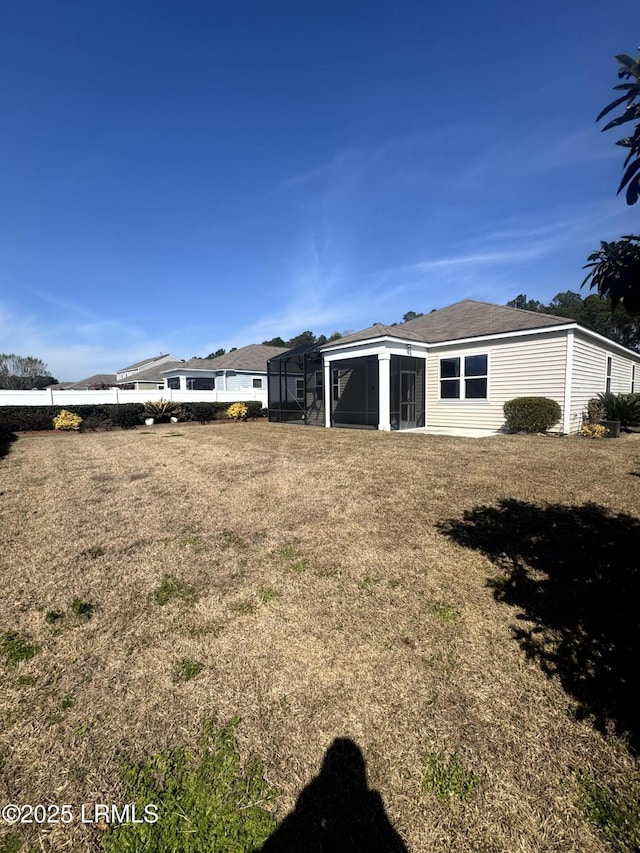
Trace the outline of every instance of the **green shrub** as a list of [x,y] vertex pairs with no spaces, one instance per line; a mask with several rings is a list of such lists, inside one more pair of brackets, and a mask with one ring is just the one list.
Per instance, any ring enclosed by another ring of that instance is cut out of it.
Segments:
[[262,416],[262,406],[261,402],[257,401],[247,401],[245,405],[247,409],[247,419],[252,418],[250,419],[254,420]]
[[183,416],[182,407],[179,402],[162,399],[155,401],[148,401],[145,403],[144,412],[145,417],[153,418],[157,421],[164,422],[168,421],[170,417],[180,418]]
[[1,406],[0,411],[0,426],[12,432],[52,430],[52,418],[58,413],[60,407],[54,406]]
[[561,419],[561,410],[559,405],[556,401],[543,397],[519,397],[506,402],[503,407],[507,427],[512,432],[523,432],[530,433],[545,432]]
[[589,399],[583,418],[584,422],[588,424],[597,424],[601,421],[607,419],[607,414],[606,409],[602,402],[596,397]]
[[111,416],[113,423],[123,429],[132,429],[143,423],[144,417],[144,405],[139,403],[125,403],[109,408],[113,410]]
[[213,421],[216,417],[216,407],[214,403],[206,402],[195,402],[193,403],[184,404],[185,410],[191,415],[193,419],[203,424]]
[[601,419],[612,420],[620,420],[622,427],[636,426],[640,424],[640,394],[616,394],[609,392],[604,392],[599,394],[597,399],[606,413],[606,417]]
[[89,416],[91,417],[84,418],[81,425],[81,431],[85,432],[93,430],[109,430],[113,428],[113,423],[109,417],[97,416]]

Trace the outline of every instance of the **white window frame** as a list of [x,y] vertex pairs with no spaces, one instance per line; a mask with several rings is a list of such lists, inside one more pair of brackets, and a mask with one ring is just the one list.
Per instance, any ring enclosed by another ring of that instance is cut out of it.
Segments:
[[[457,403],[463,401],[469,403],[484,403],[490,401],[490,384],[489,380],[491,368],[490,361],[491,361],[490,354],[491,353],[487,350],[469,352],[445,354],[439,356],[438,369],[438,401],[445,403]],[[466,376],[464,371],[465,367],[465,359],[480,356],[486,357],[487,363],[487,373],[481,376]],[[466,397],[466,379],[486,379],[486,397]],[[460,375],[457,377],[452,377],[448,380],[441,376],[441,362],[453,360],[454,359],[460,359]],[[460,392],[458,397],[442,397],[442,381],[452,381],[455,379],[459,380],[459,390]]]
[[[256,390],[260,389],[261,391],[264,387],[263,382],[263,378],[261,377],[254,377],[256,376],[252,377],[252,388]],[[255,384],[258,383],[260,384]]]
[[305,386],[304,378],[295,378],[296,388],[296,402],[305,402]]
[[612,377],[612,356],[607,356],[606,366],[605,389],[605,393],[611,393]]

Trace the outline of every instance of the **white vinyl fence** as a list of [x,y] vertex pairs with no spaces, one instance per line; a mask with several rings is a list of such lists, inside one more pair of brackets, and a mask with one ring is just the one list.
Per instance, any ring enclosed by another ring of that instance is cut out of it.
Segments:
[[263,408],[267,408],[267,389],[245,389],[234,391],[192,391],[167,389],[142,391],[122,390],[114,388],[104,390],[55,390],[51,389],[28,391],[0,390],[0,406],[42,406],[53,405],[62,407],[72,405],[143,403],[152,400],[166,399],[179,402],[221,402],[230,403],[235,402],[260,401]]

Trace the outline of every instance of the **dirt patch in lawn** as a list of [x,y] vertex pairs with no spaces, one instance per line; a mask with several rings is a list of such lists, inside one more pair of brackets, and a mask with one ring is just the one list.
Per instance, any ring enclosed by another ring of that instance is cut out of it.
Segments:
[[[593,791],[602,791],[632,817],[638,781],[638,715],[634,697],[638,644],[638,571],[629,556],[638,540],[640,435],[609,442],[505,435],[481,440],[247,423],[220,430],[194,424],[81,435],[21,437],[1,462],[2,596],[0,602],[0,801],[23,803],[125,803],[128,792],[122,768],[201,743],[204,722],[240,719],[235,729],[242,761],[260,755],[273,817],[280,823],[339,746],[366,761],[366,784],[381,795],[392,837],[412,851],[591,851],[632,849],[632,835],[614,837],[594,818]],[[95,826],[74,820],[70,825],[14,828],[0,824],[0,845],[27,842],[49,850],[101,850],[106,840]]]

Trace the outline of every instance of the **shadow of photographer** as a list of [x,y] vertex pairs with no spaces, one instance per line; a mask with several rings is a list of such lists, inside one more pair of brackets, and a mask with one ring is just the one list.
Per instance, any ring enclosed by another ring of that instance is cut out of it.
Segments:
[[326,752],[320,772],[300,794],[294,810],[282,822],[257,853],[409,853],[408,849],[389,821],[380,794],[368,787],[365,760],[359,747],[350,739],[337,738]]

